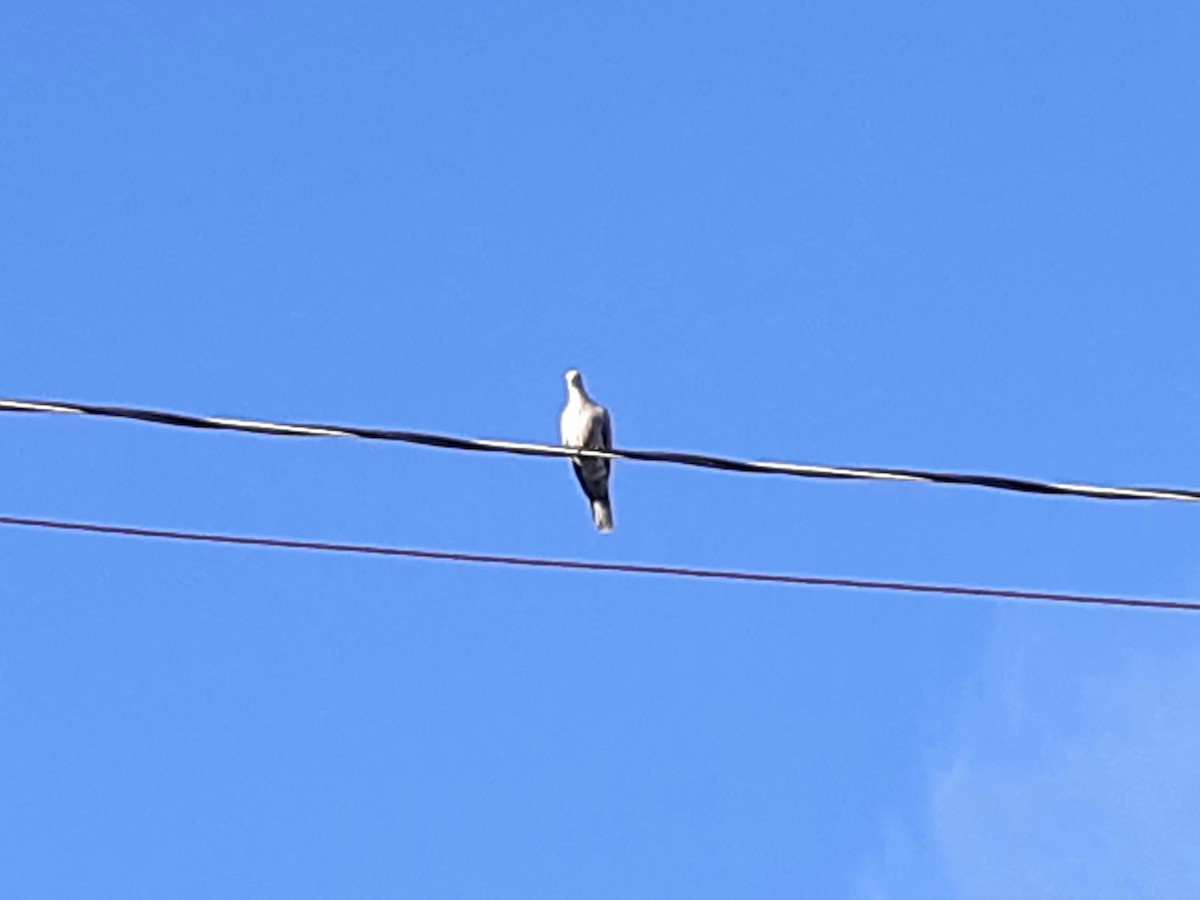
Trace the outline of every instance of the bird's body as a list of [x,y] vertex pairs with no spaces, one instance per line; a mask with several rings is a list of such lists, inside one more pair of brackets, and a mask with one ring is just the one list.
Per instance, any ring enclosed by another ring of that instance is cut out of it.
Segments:
[[[566,375],[568,398],[560,419],[561,439],[564,446],[579,449],[612,450],[612,428],[609,412],[586,393],[579,371],[571,370]],[[610,532],[613,528],[612,508],[608,485],[611,469],[611,459],[587,457],[572,459],[572,465],[583,491],[591,503],[594,524],[600,532]]]

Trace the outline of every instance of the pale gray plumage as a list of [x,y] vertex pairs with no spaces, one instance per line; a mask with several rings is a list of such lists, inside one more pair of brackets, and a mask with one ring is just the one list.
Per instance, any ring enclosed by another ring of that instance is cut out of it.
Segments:
[[[567,447],[585,449],[612,450],[612,426],[608,411],[589,396],[584,387],[581,374],[573,369],[566,373],[568,399],[560,420],[562,444]],[[572,465],[585,494],[591,503],[594,524],[600,532],[610,532],[613,528],[613,519],[608,487],[612,460],[600,458],[574,458]]]

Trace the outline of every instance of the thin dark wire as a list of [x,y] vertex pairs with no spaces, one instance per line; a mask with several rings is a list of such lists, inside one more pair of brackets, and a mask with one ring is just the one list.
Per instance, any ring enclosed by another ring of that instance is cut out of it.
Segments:
[[801,586],[816,586],[1002,599],[1129,607],[1200,612],[1200,602],[933,584],[896,581],[780,574],[735,570],[624,563],[617,563],[430,550],[363,544],[316,541],[158,529],[0,515],[0,524],[44,529],[231,545],[279,548],[513,566],[666,576]]
[[402,442],[440,448],[530,456],[618,458],[755,474],[774,474],[808,478],[894,481],[973,486],[1022,493],[1084,497],[1109,500],[1164,500],[1200,502],[1200,490],[1184,488],[1120,487],[1038,481],[1011,477],[899,468],[871,468],[751,461],[685,452],[619,449],[609,451],[579,450],[544,444],[486,439],[472,439],[435,433],[325,424],[303,424],[198,416],[139,408],[95,405],[73,402],[0,399],[0,412],[63,413],[136,420],[176,427],[225,430],[281,436],[353,437],[362,439]]

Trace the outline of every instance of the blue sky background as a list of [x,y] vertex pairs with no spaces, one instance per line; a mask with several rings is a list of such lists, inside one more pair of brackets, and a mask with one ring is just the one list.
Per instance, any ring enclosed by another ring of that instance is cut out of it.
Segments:
[[[1200,9],[1194,3],[994,4],[124,4],[10,4],[0,42],[0,395],[148,405],[207,414],[344,422],[553,441],[565,369],[576,366],[613,413],[618,444],[834,463],[923,466],[1114,483],[1199,485]],[[1193,896],[1200,887],[1199,619],[1176,615],[498,569],[28,532],[0,529],[0,894],[24,897],[1058,897]],[[59,417],[0,420],[3,513],[481,551],[1200,598],[1200,517],[1187,506],[1114,504],[901,485],[814,483],[621,464],[613,477],[617,532],[597,536],[567,464],[338,441],[290,441]]]

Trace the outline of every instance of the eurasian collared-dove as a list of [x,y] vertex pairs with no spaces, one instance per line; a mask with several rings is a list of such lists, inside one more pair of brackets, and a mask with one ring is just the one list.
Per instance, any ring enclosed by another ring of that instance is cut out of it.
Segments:
[[[606,450],[612,449],[612,430],[610,416],[606,409],[592,400],[585,390],[580,372],[573,369],[566,373],[568,399],[560,420],[562,444],[567,447]],[[614,526],[608,484],[612,460],[604,458],[573,458],[572,465],[584,492],[591,503],[594,524],[600,532],[610,532]]]

